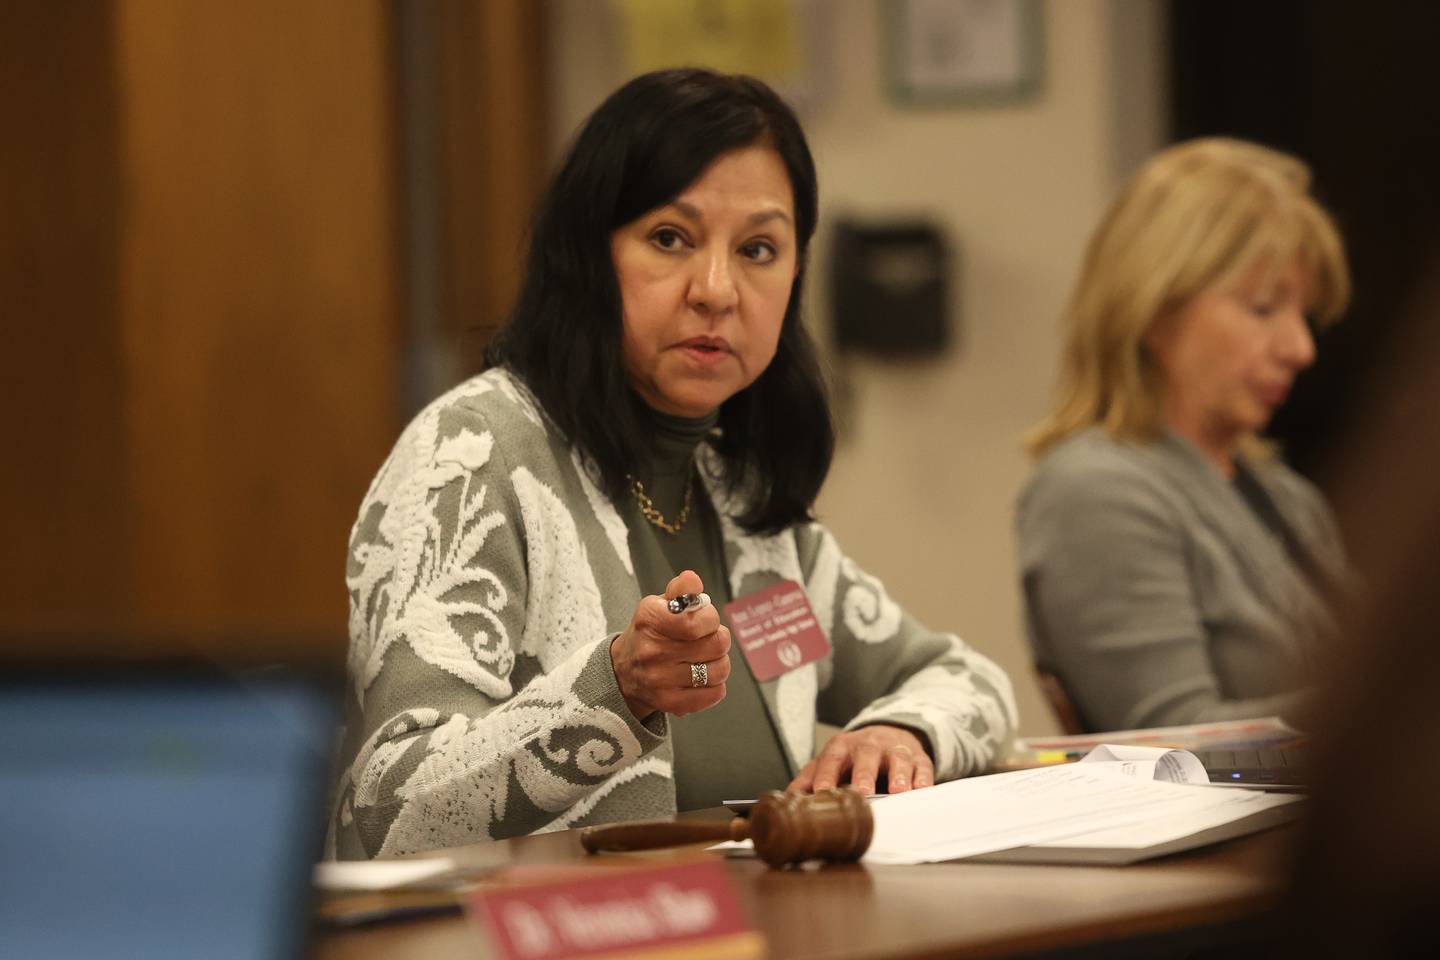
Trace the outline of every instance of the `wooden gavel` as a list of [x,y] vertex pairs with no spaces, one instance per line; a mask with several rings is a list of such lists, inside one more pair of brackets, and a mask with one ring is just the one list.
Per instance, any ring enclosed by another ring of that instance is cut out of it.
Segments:
[[615,824],[585,828],[580,835],[581,844],[589,852],[646,850],[693,843],[751,840],[758,856],[773,868],[816,859],[839,863],[858,860],[870,844],[873,831],[873,817],[866,798],[853,790],[838,788],[805,795],[768,791],[758,800],[747,819],[737,817],[729,822],[685,821],[657,821]]

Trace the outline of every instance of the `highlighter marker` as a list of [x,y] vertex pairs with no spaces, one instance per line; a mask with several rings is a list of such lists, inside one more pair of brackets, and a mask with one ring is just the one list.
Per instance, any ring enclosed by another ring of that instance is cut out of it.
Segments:
[[1084,756],[1086,751],[1042,750],[1035,753],[1035,761],[1042,764],[1071,762],[1079,759]]

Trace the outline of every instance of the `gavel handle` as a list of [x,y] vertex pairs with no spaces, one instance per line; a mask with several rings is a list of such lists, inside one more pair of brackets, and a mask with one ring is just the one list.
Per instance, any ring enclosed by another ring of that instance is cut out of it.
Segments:
[[613,824],[586,828],[580,833],[581,844],[587,852],[647,850],[695,843],[745,839],[748,835],[747,824],[743,819],[737,818],[725,823],[698,821],[663,821]]

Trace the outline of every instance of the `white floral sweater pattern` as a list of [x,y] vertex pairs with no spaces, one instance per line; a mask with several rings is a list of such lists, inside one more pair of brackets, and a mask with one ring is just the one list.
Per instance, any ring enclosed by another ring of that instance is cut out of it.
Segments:
[[[626,626],[640,597],[623,520],[574,452],[517,379],[494,369],[463,384],[428,406],[406,429],[366,495],[351,537],[347,574],[351,610],[347,727],[327,846],[332,858],[374,857],[602,822],[673,815],[672,755],[665,716],[636,721],[623,700],[609,660],[609,640]],[[702,444],[696,458],[720,519],[731,592],[739,597],[788,578],[802,583],[834,649],[829,656],[761,685],[765,704],[782,737],[793,772],[810,757],[816,719],[852,727],[889,720],[925,732],[940,779],[983,770],[1017,723],[1013,694],[1002,670],[954,636],[927,631],[896,606],[879,583],[851,563],[825,528],[809,523],[770,537],[751,536],[734,524],[718,457]]]

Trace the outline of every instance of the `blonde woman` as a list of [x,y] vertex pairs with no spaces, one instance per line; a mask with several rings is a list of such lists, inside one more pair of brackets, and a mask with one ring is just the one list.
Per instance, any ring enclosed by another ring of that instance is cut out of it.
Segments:
[[1092,237],[1067,316],[1067,337],[1055,407],[1027,438],[1038,464],[1019,500],[1017,526],[1028,629],[1038,666],[1057,675],[1086,727],[1095,730],[1173,725],[1286,713],[1302,693],[1312,655],[1334,632],[1331,608],[1347,565],[1330,511],[1315,487],[1283,464],[1259,435],[1316,353],[1310,322],[1331,323],[1347,303],[1350,281],[1334,222],[1309,194],[1309,170],[1294,157],[1235,139],[1201,139],[1169,148],[1151,159],[1125,187]]

